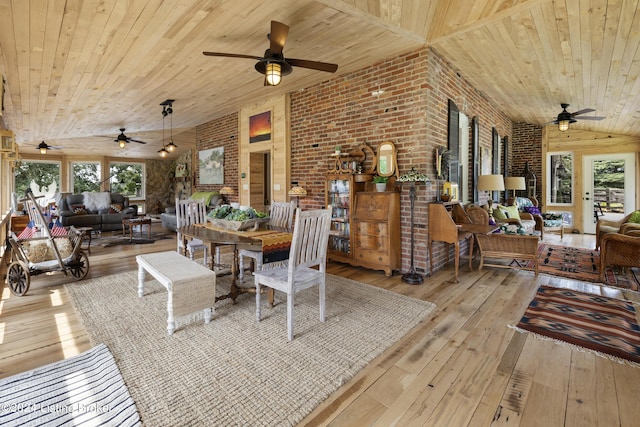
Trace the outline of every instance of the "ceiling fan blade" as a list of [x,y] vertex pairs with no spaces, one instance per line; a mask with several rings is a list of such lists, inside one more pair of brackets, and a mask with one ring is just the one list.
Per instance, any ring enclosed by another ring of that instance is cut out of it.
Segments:
[[305,68],[311,69],[333,73],[338,70],[338,65],[336,64],[314,61],[286,58],[286,60],[290,65]]
[[592,112],[593,112],[597,111],[594,109],[589,108],[581,110],[571,113],[570,112],[571,116],[575,116]]
[[270,45],[270,50],[272,54],[281,55],[288,36],[289,28],[286,24],[281,23],[277,21],[271,21],[271,31],[269,35]]
[[592,120],[597,121],[605,119],[607,117],[601,116],[586,116],[582,117],[576,117],[577,120]]
[[204,51],[203,54],[207,56],[227,57],[236,58],[251,59],[256,60],[260,60],[263,58],[252,55],[236,54],[227,53],[211,52]]
[[127,138],[127,140],[131,142],[135,142],[143,144],[147,144],[147,142],[131,138]]

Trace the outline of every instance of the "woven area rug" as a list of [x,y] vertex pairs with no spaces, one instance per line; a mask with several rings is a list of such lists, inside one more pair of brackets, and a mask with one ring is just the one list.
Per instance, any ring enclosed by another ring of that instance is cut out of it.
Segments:
[[640,361],[640,331],[634,306],[630,302],[572,290],[545,286],[541,286],[515,329],[532,332],[537,336],[576,346],[580,349],[585,349],[617,361],[628,361],[637,366]]
[[155,241],[175,238],[176,234],[168,232],[151,232],[149,236],[147,234],[144,230],[142,234],[135,232],[131,240],[128,234],[125,236],[117,232],[111,235],[105,235],[95,238],[95,244],[105,247],[111,247],[119,245],[144,244],[153,244]]
[[140,426],[140,418],[135,405],[124,383],[113,356],[105,345],[99,345],[79,355],[29,371],[0,380],[0,400],[2,407],[0,411],[0,425],[9,426],[27,425],[36,426],[70,425],[77,426]]
[[[545,244],[541,244],[538,249],[539,259],[539,272],[572,279],[597,283],[601,283],[599,280],[599,267],[600,259],[599,252],[594,249],[586,249]],[[604,284],[611,286],[638,291],[640,287],[640,278],[638,270],[627,268],[624,273],[608,268],[605,274],[605,280]],[[533,268],[533,262],[529,261],[527,266]]]
[[[289,343],[287,339],[285,296],[276,292],[276,305],[270,309],[265,301],[260,324],[255,319],[255,295],[241,294],[234,305],[229,299],[217,302],[211,323],[181,320],[172,336],[166,335],[167,292],[154,280],[146,281],[144,298],[137,298],[137,271],[68,284],[66,289],[80,318],[90,335],[92,343],[105,343],[111,349],[145,425],[153,426],[194,425],[257,426],[294,425],[377,356],[433,312],[434,304],[331,275],[327,276],[326,323],[319,322],[317,288],[297,293],[295,311],[295,339]],[[229,286],[229,277],[218,277],[216,287],[217,294],[227,293]]]

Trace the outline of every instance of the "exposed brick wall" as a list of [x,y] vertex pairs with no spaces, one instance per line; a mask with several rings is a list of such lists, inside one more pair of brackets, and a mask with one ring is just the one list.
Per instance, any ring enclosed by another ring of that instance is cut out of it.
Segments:
[[[291,94],[291,143],[292,157],[291,176],[293,182],[305,182],[309,196],[300,200],[302,208],[318,208],[325,204],[325,177],[335,145],[341,145],[344,152],[366,142],[376,149],[381,142],[391,140],[397,146],[399,172],[403,173],[414,167],[434,178],[434,150],[437,145],[447,145],[447,101],[450,97],[469,118],[480,116],[480,146],[491,146],[491,130],[494,125],[502,138],[506,135],[511,139],[511,121],[489,102],[487,98],[468,83],[441,57],[429,49],[421,49]],[[427,203],[436,201],[436,185],[419,185],[415,207],[415,265],[418,270],[426,272],[427,258]],[[403,270],[407,270],[410,262],[410,204],[406,187],[402,191],[402,236]],[[446,260],[444,246],[438,244],[434,259],[434,268],[439,268]]]
[[[238,147],[238,113],[234,113],[208,122],[200,125],[196,126],[196,148],[194,173],[196,186],[196,191],[216,191],[225,186],[231,186],[234,190],[235,194],[229,197],[230,202],[238,202],[238,166],[239,162]],[[219,147],[224,147],[224,184],[206,185],[199,183],[199,169],[197,166],[199,151]]]
[[511,143],[511,150],[512,158],[510,175],[515,176],[523,176],[523,172],[525,167],[525,162],[528,162],[530,170],[536,175],[537,182],[536,189],[536,197],[542,204],[542,185],[543,181],[542,172],[542,127],[533,124],[523,123],[513,123],[513,135]]

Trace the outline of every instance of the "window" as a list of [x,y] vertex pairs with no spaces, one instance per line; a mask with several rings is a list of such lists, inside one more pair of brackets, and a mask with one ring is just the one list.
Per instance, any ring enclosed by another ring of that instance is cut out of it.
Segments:
[[548,173],[547,186],[547,204],[564,205],[573,205],[573,153],[549,153],[547,159],[547,169]]
[[71,162],[71,184],[73,188],[73,193],[78,194],[86,191],[89,192],[96,192],[100,191],[101,175],[101,166],[100,162]]
[[112,192],[120,193],[128,197],[133,200],[145,199],[145,189],[144,185],[145,181],[145,167],[144,163],[111,163],[109,172],[110,176],[110,188]]
[[17,164],[14,171],[15,189],[18,199],[25,197],[27,189],[31,189],[35,197],[43,196],[36,201],[42,206],[45,206],[50,202],[55,200],[55,194],[60,191],[61,173],[61,163],[54,161],[26,160]]

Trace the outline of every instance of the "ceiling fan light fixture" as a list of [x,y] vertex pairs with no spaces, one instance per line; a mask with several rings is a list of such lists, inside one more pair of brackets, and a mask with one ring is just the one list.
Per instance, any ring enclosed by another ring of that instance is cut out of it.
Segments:
[[43,141],[38,145],[38,148],[40,152],[40,154],[46,154],[47,152],[48,145]]
[[124,149],[126,146],[126,141],[127,140],[118,138],[118,144],[121,149]]
[[273,86],[277,86],[281,81],[282,76],[281,71],[281,67],[279,63],[274,62],[270,62],[266,64],[265,76],[267,85]]
[[558,122],[558,128],[560,132],[564,132],[568,130],[569,128],[569,120],[562,120]]

